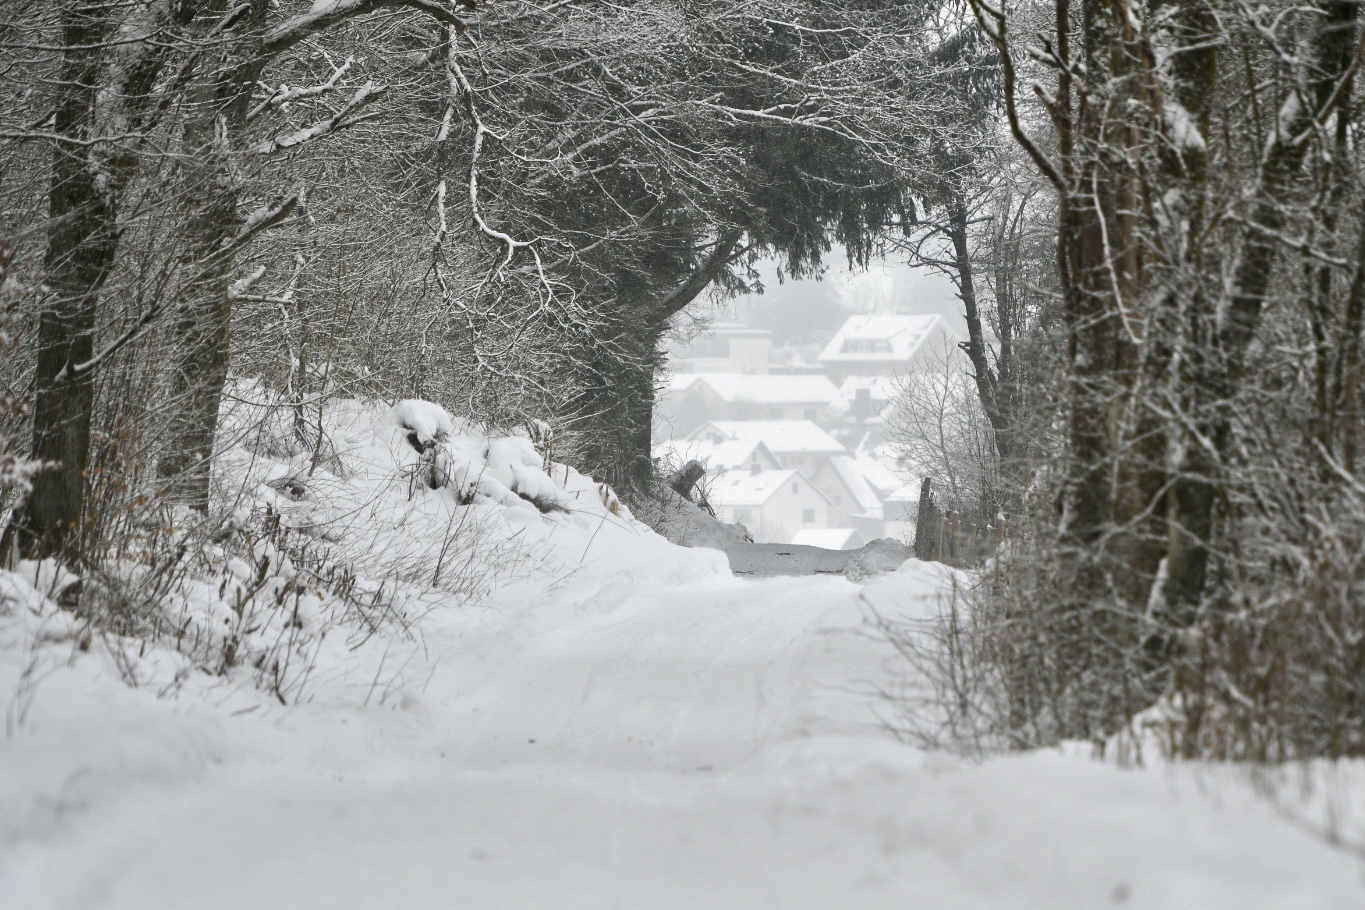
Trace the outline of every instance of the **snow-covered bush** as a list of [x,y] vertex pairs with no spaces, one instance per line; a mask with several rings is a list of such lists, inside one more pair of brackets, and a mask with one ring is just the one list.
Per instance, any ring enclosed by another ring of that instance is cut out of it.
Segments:
[[[426,401],[406,400],[391,408],[376,402],[338,401],[326,407],[321,427],[337,457],[320,462],[300,447],[260,445],[275,401],[256,384],[240,384],[221,424],[227,451],[216,467],[214,511],[208,516],[150,498],[120,518],[118,539],[106,539],[79,564],[27,563],[21,572],[50,603],[72,613],[87,640],[99,636],[116,653],[136,656],[150,643],[174,645],[190,670],[218,674],[244,671],[283,702],[299,699],[322,647],[351,647],[386,629],[388,639],[414,635],[416,621],[438,601],[445,609],[483,600],[503,581],[559,571],[558,549],[578,560],[604,523],[637,537],[646,534],[609,490],[564,465],[547,464],[525,434],[492,432]],[[137,681],[136,659],[128,659],[124,676]]]

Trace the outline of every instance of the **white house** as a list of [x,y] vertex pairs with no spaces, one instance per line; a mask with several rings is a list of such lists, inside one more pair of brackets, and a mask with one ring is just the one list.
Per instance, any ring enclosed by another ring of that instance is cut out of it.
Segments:
[[738,471],[725,472],[713,482],[708,493],[708,500],[722,521],[742,523],[759,542],[788,543],[796,532],[806,529],[824,528],[828,523],[828,501],[801,473],[790,469],[749,474]]
[[717,323],[711,330],[692,340],[689,344],[676,346],[669,351],[669,361],[675,371],[682,373],[722,372],[763,374],[768,372],[772,349],[771,332],[731,323]]
[[833,381],[841,383],[849,376],[876,377],[891,377],[926,366],[929,355],[943,346],[943,340],[950,335],[945,319],[938,315],[898,315],[875,314],[850,316],[820,354],[819,361]]
[[720,373],[679,373],[672,377],[656,408],[659,421],[670,427],[673,435],[686,435],[708,420],[748,421],[753,420],[806,420],[821,422],[828,419],[840,391],[823,375],[791,375]]
[[822,463],[811,477],[811,481],[829,500],[830,524],[835,527],[855,527],[865,531],[872,531],[872,537],[884,536],[878,530],[883,519],[882,499],[864,477],[853,458],[846,455],[832,456]]
[[812,476],[822,463],[830,457],[848,454],[843,445],[814,423],[807,420],[777,420],[773,421],[710,421],[697,428],[687,438],[694,440],[704,440],[718,443],[727,440],[762,441],[785,469],[802,471]]

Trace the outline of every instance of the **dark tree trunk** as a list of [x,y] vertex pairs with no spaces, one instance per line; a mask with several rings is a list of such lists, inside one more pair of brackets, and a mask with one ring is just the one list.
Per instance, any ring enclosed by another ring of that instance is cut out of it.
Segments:
[[14,525],[21,554],[35,559],[53,555],[77,543],[83,514],[85,473],[88,466],[94,382],[91,371],[72,371],[93,357],[98,297],[113,265],[117,241],[115,196],[99,184],[95,146],[81,143],[94,135],[96,97],[100,86],[103,46],[112,30],[110,5],[99,0],[71,3],[64,14],[62,35],[65,48],[53,131],[63,138],[54,144],[49,209],[51,224],[44,261],[50,291],[39,317],[35,387],[33,455],[50,466],[34,478],[33,489]]
[[[968,340],[961,344],[971,363],[979,400],[992,428],[995,448],[1002,461],[1008,462],[1015,456],[1010,415],[1001,395],[999,376],[991,367],[985,341],[985,334],[976,291],[975,274],[968,238],[968,215],[965,201],[959,192],[953,191],[946,206],[948,219],[947,232],[953,247],[954,268],[958,275],[959,293],[968,330]],[[1003,373],[1006,368],[1002,363],[1000,369]]]
[[[223,46],[215,61],[211,77],[192,96],[184,143],[191,149],[185,164],[185,196],[195,202],[186,233],[192,279],[172,325],[178,343],[171,375],[173,413],[168,435],[170,448],[158,464],[158,473],[168,481],[173,499],[203,513],[208,510],[212,461],[222,398],[230,366],[232,308],[228,290],[234,265],[234,243],[243,225],[238,209],[239,185],[234,159],[246,123],[250,92],[265,62],[258,47],[268,7],[264,0],[251,0],[248,11],[233,27],[244,36]],[[227,0],[210,0],[200,5],[207,21],[217,23],[229,12]]]
[[590,387],[578,409],[588,430],[582,446],[580,467],[587,473],[623,493],[647,491],[653,472],[651,454],[657,352],[661,334],[655,330],[642,328],[637,324],[621,328],[616,335],[599,346],[597,361],[592,367]]
[[661,362],[660,346],[670,319],[701,295],[719,276],[737,254],[744,232],[733,228],[720,236],[706,257],[679,286],[660,300],[652,299],[646,290],[621,295],[617,303],[624,308],[613,336],[598,346],[598,360],[593,366],[594,384],[579,410],[593,430],[589,434],[581,465],[587,472],[623,491],[645,491],[653,480],[652,435],[656,372]]
[[1259,326],[1268,290],[1280,258],[1281,242],[1277,236],[1285,223],[1285,204],[1298,186],[1309,143],[1302,137],[1315,123],[1323,123],[1346,99],[1358,33],[1359,4],[1333,0],[1322,6],[1322,18],[1311,41],[1309,53],[1309,105],[1297,105],[1292,116],[1284,117],[1263,157],[1250,216],[1253,225],[1245,235],[1226,317],[1210,340],[1212,350],[1201,354],[1199,373],[1192,377],[1193,413],[1201,440],[1211,440],[1213,451],[1205,444],[1186,445],[1174,499],[1165,598],[1177,614],[1191,619],[1206,590],[1212,532],[1221,471],[1225,470],[1232,436],[1230,408],[1242,378],[1248,350]]

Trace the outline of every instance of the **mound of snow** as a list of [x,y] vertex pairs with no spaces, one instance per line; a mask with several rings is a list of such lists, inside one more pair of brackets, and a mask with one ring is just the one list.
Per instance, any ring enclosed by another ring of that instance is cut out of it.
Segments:
[[912,550],[904,542],[889,538],[878,538],[851,552],[844,569],[844,575],[853,581],[862,581],[872,577],[897,570],[912,556]]
[[742,525],[725,523],[667,486],[660,486],[653,501],[638,507],[639,518],[660,534],[675,544],[690,547],[705,547],[724,550],[730,547],[752,542],[752,538]]
[[[316,452],[288,453],[284,445],[237,446],[223,455],[218,472],[219,496],[238,498],[242,512],[263,511],[278,515],[281,524],[315,538],[362,573],[479,597],[508,584],[540,582],[591,565],[607,572],[641,578],[688,579],[727,572],[720,554],[674,546],[636,519],[608,487],[563,464],[547,463],[526,437],[493,431],[454,416],[433,402],[407,399],[390,408],[375,402],[344,400],[327,404],[321,433],[334,456],[319,458]],[[269,412],[261,395],[253,404],[249,387],[237,396],[249,402],[224,415],[225,435],[248,440]]]
[[452,487],[463,505],[484,498],[509,508],[535,508],[541,512],[570,510],[561,488],[548,477],[544,469],[544,460],[527,438],[511,436],[494,437],[475,430],[467,421],[458,421],[436,404],[419,400],[403,400],[393,408],[388,417],[406,433],[407,442],[426,462],[425,481],[432,488]]

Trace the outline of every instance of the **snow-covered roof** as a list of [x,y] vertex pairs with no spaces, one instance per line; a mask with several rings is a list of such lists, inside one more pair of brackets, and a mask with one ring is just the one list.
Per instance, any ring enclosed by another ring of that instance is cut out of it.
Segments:
[[[906,478],[875,458],[867,455],[860,455],[854,458],[854,465],[860,474],[872,488],[884,497],[906,484]],[[915,499],[919,495],[916,491]]]
[[764,329],[756,329],[742,323],[723,322],[713,324],[707,333],[715,336],[736,337],[771,338],[772,331]]
[[912,482],[899,487],[886,497],[886,502],[901,502],[906,503],[918,501],[920,496],[920,484],[917,482]]
[[909,362],[921,346],[936,333],[943,330],[945,323],[939,315],[896,315],[874,314],[850,316],[820,354],[819,360],[823,363]]
[[666,387],[669,392],[676,393],[684,391],[696,382],[702,378],[704,374],[696,372],[689,372],[687,373],[675,373],[669,376]]
[[798,480],[803,489],[824,500],[824,495],[806,480],[802,473],[792,470],[751,473],[735,471],[727,472],[716,479],[706,495],[713,504],[734,507],[761,506],[781,490],[788,483]]
[[806,420],[775,420],[771,421],[714,421],[706,423],[689,434],[688,439],[711,439],[758,440],[764,442],[772,453],[832,454],[846,454],[845,447],[814,423]]
[[796,532],[791,542],[796,545],[811,546],[833,550],[842,550],[855,549],[864,546],[866,541],[857,530],[850,528],[829,528],[827,529],[803,529]]
[[713,474],[749,465],[755,460],[772,465],[778,464],[777,459],[763,442],[757,439],[725,439],[719,442],[713,442],[707,439],[682,439],[663,443],[655,447],[653,455],[657,458],[664,458],[680,466],[693,459],[697,460]]
[[838,390],[840,400],[851,402],[856,399],[859,390],[867,389],[870,399],[879,406],[883,406],[893,400],[897,392],[899,380],[895,377],[876,377],[848,376],[841,384]]
[[722,400],[728,403],[747,402],[766,404],[799,404],[828,405],[838,396],[839,390],[823,375],[801,374],[782,375],[768,374],[710,373],[688,375],[685,382],[676,382],[681,378],[676,376],[670,382],[670,388],[679,391],[704,383]]
[[830,467],[841,479],[865,514],[875,517],[881,517],[882,499],[861,472],[854,458],[847,456],[836,456],[828,460]]

